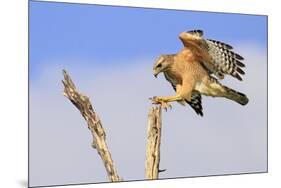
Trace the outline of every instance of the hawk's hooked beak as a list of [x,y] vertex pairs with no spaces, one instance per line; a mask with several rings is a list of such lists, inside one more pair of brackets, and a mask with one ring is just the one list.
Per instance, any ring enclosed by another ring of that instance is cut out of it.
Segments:
[[157,77],[159,73],[160,72],[155,69],[153,69],[153,74],[156,79]]
[[154,70],[153,74],[156,79],[158,75],[160,73]]

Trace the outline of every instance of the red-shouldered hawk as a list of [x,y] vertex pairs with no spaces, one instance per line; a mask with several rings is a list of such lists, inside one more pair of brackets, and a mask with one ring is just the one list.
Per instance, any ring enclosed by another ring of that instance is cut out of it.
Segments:
[[232,46],[218,41],[203,38],[203,30],[193,30],[191,31],[181,33],[179,37],[184,44],[184,48],[176,54],[162,55],[158,58],[153,68],[155,78],[159,73],[163,72],[167,81],[169,81],[176,92],[176,96],[162,97],[153,97],[152,100],[154,104],[159,104],[166,109],[171,106],[168,102],[176,101],[183,105],[187,103],[194,109],[197,114],[203,116],[201,100],[201,94],[203,95],[215,97],[223,97],[235,101],[241,105],[245,105],[248,103],[248,99],[246,95],[229,88],[221,84],[217,79],[212,76],[213,75],[222,80],[226,74],[230,75],[241,81],[242,80],[241,75],[245,74],[241,67],[245,66],[241,61],[245,58],[232,51]]

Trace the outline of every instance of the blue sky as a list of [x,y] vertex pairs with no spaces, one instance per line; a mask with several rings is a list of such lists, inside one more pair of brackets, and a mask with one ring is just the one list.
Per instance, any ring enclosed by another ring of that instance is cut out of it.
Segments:
[[[266,48],[267,33],[266,26],[267,18],[263,16],[215,13],[186,11],[135,8],[74,4],[30,1],[30,26],[29,30],[30,34],[30,75],[32,80],[36,79],[46,66],[46,64],[50,65],[56,62],[53,60],[67,59],[90,60],[95,59],[95,66],[123,62],[128,63],[128,59],[132,60],[140,58],[154,58],[160,54],[167,53],[173,53],[179,50],[182,46],[181,42],[177,39],[179,33],[183,31],[195,29],[204,29],[206,37],[224,41],[233,45],[243,43],[253,43],[262,48]],[[139,61],[129,61],[132,64]]]

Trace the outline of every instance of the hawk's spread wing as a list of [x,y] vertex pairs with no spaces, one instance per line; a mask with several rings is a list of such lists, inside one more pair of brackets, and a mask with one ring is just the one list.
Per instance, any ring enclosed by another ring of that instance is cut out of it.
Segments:
[[[186,100],[184,101],[187,103],[193,108],[198,115],[203,116],[203,111],[201,99],[201,95],[198,93],[192,93],[191,101],[190,102]],[[176,91],[176,83],[168,74],[164,72],[164,77],[165,75],[166,80],[170,82],[174,90]]]
[[222,42],[209,39],[203,39],[203,30],[194,30],[190,31],[181,33],[179,37],[183,43],[185,47],[189,48],[196,56],[200,58],[200,63],[211,73],[215,74],[218,78],[223,79],[225,74],[231,75],[239,80],[242,80],[241,75],[245,74],[241,68],[246,66],[241,62],[244,58],[238,54],[232,51],[232,46]]

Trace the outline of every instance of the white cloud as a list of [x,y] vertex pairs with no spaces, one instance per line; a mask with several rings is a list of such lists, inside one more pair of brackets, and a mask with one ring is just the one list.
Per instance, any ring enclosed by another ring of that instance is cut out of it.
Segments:
[[[87,67],[83,67],[79,64],[64,62],[55,66],[46,67],[39,79],[31,81],[30,88],[30,181],[31,185],[63,184],[67,183],[100,182],[108,181],[101,161],[96,151],[91,148],[91,136],[84,121],[79,113],[75,108],[62,94],[63,88],[61,82],[62,76],[61,69],[66,68],[80,91],[90,97],[94,107],[100,116],[107,133],[107,141],[115,163],[121,176],[126,180],[144,179],[144,168],[147,122],[147,113],[151,105],[148,98],[155,95],[173,95],[173,90],[163,77],[156,79],[152,76],[152,59],[145,60],[137,60],[144,63],[135,63],[126,68],[124,63],[118,63],[114,66],[95,67],[94,62]],[[266,73],[267,61],[265,51],[250,44],[239,47],[241,53],[246,59],[246,74],[242,83],[228,77],[223,83],[249,95],[250,101],[246,107],[224,99],[203,98],[204,114],[203,118],[196,115],[190,107],[183,107],[177,104],[173,104],[173,110],[163,114],[163,133],[161,149],[161,161],[160,168],[168,170],[159,176],[163,178],[251,172],[261,172],[266,170],[266,133],[267,127],[266,110]]]

